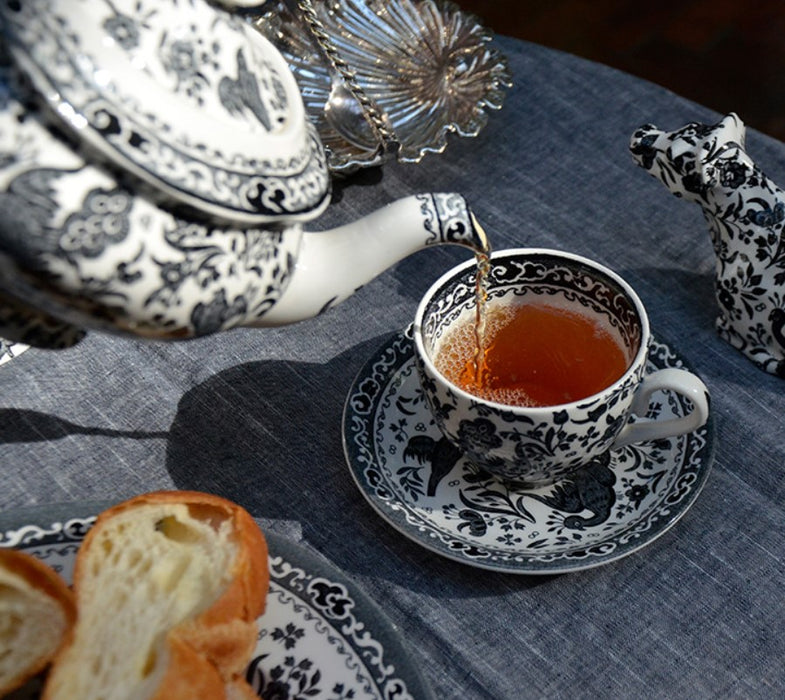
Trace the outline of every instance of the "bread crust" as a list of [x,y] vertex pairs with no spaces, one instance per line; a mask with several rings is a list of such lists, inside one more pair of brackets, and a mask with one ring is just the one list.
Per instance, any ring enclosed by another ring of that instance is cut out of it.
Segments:
[[[228,687],[244,683],[242,676],[255,648],[258,632],[256,620],[264,611],[269,581],[267,545],[262,533],[247,511],[235,503],[215,495],[192,491],[159,491],[141,495],[111,507],[100,514],[80,547],[74,570],[74,585],[77,595],[91,551],[91,544],[100,530],[118,514],[132,511],[140,506],[177,504],[187,506],[191,515],[203,520],[228,520],[232,523],[233,538],[237,545],[237,552],[230,571],[232,580],[209,608],[169,630],[166,639],[170,661],[163,678],[150,700],[192,700],[197,697],[207,700],[225,700]],[[44,700],[57,697],[47,683],[43,696]],[[65,650],[56,658],[55,665],[61,659]]]
[[20,670],[19,674],[0,687],[0,697],[19,687],[46,667],[62,648],[70,642],[73,626],[76,619],[76,607],[74,595],[60,575],[44,562],[25,552],[11,549],[0,549],[0,568],[5,569],[22,578],[28,585],[44,594],[60,607],[65,621],[65,630],[60,642],[51,654],[42,656],[35,660],[28,666]]

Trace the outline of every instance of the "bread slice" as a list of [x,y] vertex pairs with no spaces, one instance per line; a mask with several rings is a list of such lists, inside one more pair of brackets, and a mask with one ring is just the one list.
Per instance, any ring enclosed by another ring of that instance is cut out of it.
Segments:
[[24,552],[8,549],[0,549],[0,697],[21,685],[44,668],[51,660],[69,635],[76,616],[74,598],[69,588],[56,572],[43,562]]
[[250,515],[238,505],[219,497],[196,492],[170,491],[141,495],[102,512],[80,547],[74,570],[74,586],[79,614],[72,641],[55,660],[44,689],[43,700],[203,700],[254,697],[243,676],[257,640],[256,619],[264,610],[269,579],[266,542]]

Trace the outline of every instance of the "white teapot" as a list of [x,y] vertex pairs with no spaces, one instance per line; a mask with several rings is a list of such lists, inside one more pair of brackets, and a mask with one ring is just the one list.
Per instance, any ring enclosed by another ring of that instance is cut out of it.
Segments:
[[239,326],[281,325],[308,318],[338,303],[393,263],[430,244],[459,244],[480,252],[488,247],[485,237],[460,194],[420,194],[395,202],[357,222],[331,231],[304,233],[302,223],[317,217],[329,203],[330,181],[322,145],[306,117],[298,87],[281,54],[248,23],[201,0],[25,0],[0,5],[4,39],[9,51],[0,73],[0,336],[35,344],[66,345],[78,339],[81,328],[98,328],[160,338],[187,338]]

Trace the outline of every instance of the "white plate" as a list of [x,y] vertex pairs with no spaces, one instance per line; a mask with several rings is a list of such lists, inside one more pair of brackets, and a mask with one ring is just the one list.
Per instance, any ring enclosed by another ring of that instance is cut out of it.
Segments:
[[[301,546],[268,532],[266,536],[270,555],[270,584],[266,611],[260,619],[259,640],[245,677],[261,698],[307,698],[315,700],[428,699],[432,697],[419,671],[413,664],[401,640],[399,632],[373,602],[339,571]],[[98,513],[110,503],[86,503],[27,509],[0,515],[0,546],[22,549],[42,559],[70,581],[77,549]],[[41,687],[34,682],[12,696],[14,700],[34,699]]]
[[10,361],[21,354],[30,347],[27,345],[22,343],[6,340],[0,337],[0,365]]
[[[642,548],[669,529],[691,506],[705,482],[713,459],[715,438],[712,418],[702,429],[685,436],[625,447],[611,453],[608,466],[596,465],[554,485],[529,490],[500,481],[462,459],[445,466],[446,472],[431,469],[440,432],[427,408],[414,365],[413,344],[408,334],[400,331],[385,342],[360,371],[347,397],[343,421],[344,447],[351,473],[364,496],[381,516],[403,534],[436,553],[476,567],[512,573],[547,574],[579,570],[614,561]],[[682,359],[666,345],[654,341],[649,360],[649,369],[686,366]],[[653,410],[658,414],[684,415],[684,398],[660,393],[661,401]]]

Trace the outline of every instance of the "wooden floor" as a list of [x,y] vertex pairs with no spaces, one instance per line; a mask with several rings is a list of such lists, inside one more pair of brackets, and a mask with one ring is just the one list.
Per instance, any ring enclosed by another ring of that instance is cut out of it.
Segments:
[[632,0],[456,0],[461,8],[480,17],[485,25],[494,31],[560,49],[618,68],[665,86],[682,95],[723,113],[735,110],[748,125],[785,141],[785,0],[657,0],[651,3]]

